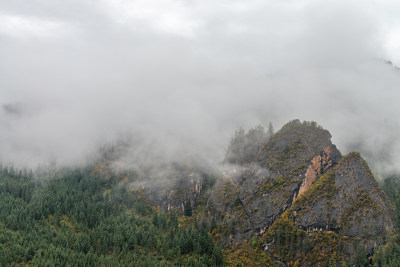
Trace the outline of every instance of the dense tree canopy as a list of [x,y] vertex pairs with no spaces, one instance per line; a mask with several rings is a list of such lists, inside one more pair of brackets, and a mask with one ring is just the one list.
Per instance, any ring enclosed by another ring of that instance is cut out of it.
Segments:
[[94,175],[91,169],[62,170],[46,178],[34,178],[27,172],[20,172],[5,167],[0,173],[0,202],[3,206],[0,210],[0,265],[4,266],[29,264],[39,266],[159,266],[182,265],[198,266],[223,265],[222,249],[215,245],[207,230],[192,224],[179,225],[179,219],[174,212],[165,213],[147,206],[127,190],[125,185],[116,177],[105,177]]
[[[262,239],[256,238],[237,250],[228,251],[225,257],[221,247],[214,242],[212,236],[206,228],[200,227],[192,210],[190,201],[186,202],[184,217],[180,217],[174,212],[164,212],[149,206],[140,197],[129,192],[126,185],[134,175],[129,174],[123,179],[114,175],[100,175],[90,168],[82,169],[66,169],[39,177],[33,177],[32,171],[22,170],[8,167],[0,169],[0,202],[3,206],[0,210],[0,266],[34,265],[39,266],[170,266],[178,265],[193,266],[222,266],[226,256],[230,263],[240,264],[257,262],[261,264],[276,263],[278,259],[287,260],[294,252],[312,256],[312,242],[303,236],[303,232],[284,221],[276,224],[271,237],[276,247],[275,255],[262,252]],[[362,247],[357,248],[357,255],[348,266],[400,266],[400,240],[397,234],[393,234],[385,246],[378,247],[373,258],[366,258]],[[397,220],[397,225],[400,226],[400,177],[394,175],[383,180],[382,187],[393,204]],[[338,259],[332,256],[326,258],[326,266],[335,266]],[[340,239],[332,250],[340,256]],[[213,219],[209,230],[215,234],[217,226]],[[327,235],[320,238],[330,240]]]

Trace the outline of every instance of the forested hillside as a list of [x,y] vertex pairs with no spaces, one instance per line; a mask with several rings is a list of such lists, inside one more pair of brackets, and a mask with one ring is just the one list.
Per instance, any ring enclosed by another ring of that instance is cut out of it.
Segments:
[[398,232],[400,224],[400,176],[392,175],[377,183],[368,165],[358,152],[343,156],[330,139],[330,133],[315,123],[295,120],[287,124],[274,135],[271,129],[265,134],[263,126],[246,132],[240,130],[231,143],[221,172],[215,178],[208,168],[180,165],[158,167],[150,171],[116,169],[113,163],[117,158],[104,156],[87,167],[39,169],[35,171],[18,170],[11,166],[1,166],[0,171],[0,266],[297,266],[400,266],[400,240]]
[[[263,250],[263,239],[256,238],[251,242],[223,252],[220,246],[213,242],[211,235],[206,228],[198,226],[194,216],[190,217],[178,216],[174,213],[161,212],[152,207],[146,206],[144,201],[130,194],[117,176],[105,179],[98,175],[91,174],[91,169],[74,169],[60,171],[49,176],[33,178],[32,174],[14,171],[10,172],[4,167],[0,177],[0,202],[3,206],[0,210],[0,266],[9,266],[100,266],[171,266],[175,265],[196,266],[223,266],[225,260],[235,266],[243,264],[267,266],[274,263]],[[298,248],[305,254],[311,253],[314,239],[305,239],[304,232],[297,230],[287,221],[282,220],[274,226],[271,232],[280,244],[276,253],[282,256]],[[379,248],[370,262],[365,256],[362,248],[358,248],[356,259],[348,266],[400,266],[400,240],[397,234],[388,237],[388,244]],[[400,210],[400,176],[391,176],[384,180],[382,186],[393,204],[399,226]],[[322,234],[318,236],[321,243],[335,236]],[[327,266],[334,266],[332,262],[328,260]],[[215,224],[211,230],[215,230]]]
[[[27,265],[40,266],[166,266],[177,265],[206,266],[223,264],[223,255],[220,246],[216,245],[205,228],[197,226],[193,217],[189,218],[180,218],[174,213],[165,213],[146,205],[143,200],[128,192],[118,176],[106,177],[92,173],[92,168],[63,170],[43,177],[34,177],[28,174],[4,168],[0,174],[0,266],[23,266]],[[122,177],[128,181],[133,177]]]

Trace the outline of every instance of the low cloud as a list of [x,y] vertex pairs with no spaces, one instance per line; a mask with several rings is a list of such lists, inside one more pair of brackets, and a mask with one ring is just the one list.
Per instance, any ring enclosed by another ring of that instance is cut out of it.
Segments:
[[399,170],[400,148],[399,106],[395,102],[399,97],[400,71],[381,59],[391,59],[395,65],[400,63],[393,34],[398,30],[399,20],[391,10],[400,8],[393,2],[327,1],[322,4],[317,1],[251,1],[245,4],[240,1],[222,1],[218,3],[210,1],[80,1],[70,0],[59,3],[42,0],[30,9],[17,0],[0,3],[0,21],[6,21],[0,28],[0,159],[5,163],[33,166],[56,159],[58,165],[84,164],[97,150],[100,145],[126,138],[133,140],[124,162],[128,166],[143,161],[180,161],[192,157],[203,158],[210,162],[222,162],[231,136],[239,126],[249,128],[259,124],[267,125],[271,121],[277,129],[291,119],[315,120],[332,133],[334,142],[345,153],[354,149],[361,150],[379,172]]

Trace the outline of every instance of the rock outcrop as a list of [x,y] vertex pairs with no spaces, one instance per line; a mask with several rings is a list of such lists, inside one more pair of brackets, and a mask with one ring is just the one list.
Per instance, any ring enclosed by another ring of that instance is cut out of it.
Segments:
[[311,161],[311,163],[307,169],[305,176],[299,190],[298,195],[299,196],[310,188],[310,187],[318,177],[339,162],[341,155],[339,151],[329,146],[324,148],[321,154],[314,157]]
[[[238,161],[228,162],[224,176],[216,182],[208,202],[209,216],[215,217],[217,221],[227,226],[223,233],[224,241],[228,243],[240,242],[253,236],[263,234],[268,228],[291,204],[303,183],[306,174],[312,159],[318,157],[320,162],[315,161],[315,167],[321,173],[336,163],[341,154],[330,141],[331,136],[329,132],[311,123],[302,123],[298,121],[292,121],[271,137],[265,139],[264,143],[260,143],[257,153],[253,156],[253,161],[249,163],[244,162],[232,165]],[[311,169],[309,172],[311,177]]]
[[213,183],[209,179],[210,174],[202,172],[195,168],[186,166],[174,165],[163,166],[163,168],[157,168],[150,170],[146,173],[141,173],[138,179],[129,185],[131,192],[142,197],[143,201],[154,207],[158,207],[166,211],[173,211],[183,215],[185,203],[190,200],[190,202],[193,208],[200,204],[204,196],[204,189],[207,189]]
[[[299,230],[306,231],[318,230],[327,231],[334,231],[337,235],[349,237],[349,240],[360,242],[366,249],[368,254],[373,253],[374,247],[384,242],[384,232],[393,228],[393,212],[385,195],[373,177],[365,161],[355,152],[344,157],[332,142],[330,133],[312,122],[301,122],[297,120],[287,124],[273,136],[257,140],[251,147],[250,156],[235,155],[235,150],[230,152],[225,160],[225,174],[217,180],[208,200],[206,217],[209,222],[213,219],[220,226],[219,235],[224,243],[229,246],[268,232],[270,227],[285,213]],[[350,255],[354,252],[354,246],[349,243],[344,252]]]
[[321,229],[334,231],[339,234],[347,237],[360,239],[365,247],[368,254],[372,254],[376,246],[383,243],[385,235],[385,231],[393,229],[393,224],[392,209],[386,196],[373,177],[371,172],[368,166],[358,153],[352,153],[342,158],[338,164],[324,175],[319,178],[309,189],[296,200],[290,209],[293,220],[296,226],[302,229]]

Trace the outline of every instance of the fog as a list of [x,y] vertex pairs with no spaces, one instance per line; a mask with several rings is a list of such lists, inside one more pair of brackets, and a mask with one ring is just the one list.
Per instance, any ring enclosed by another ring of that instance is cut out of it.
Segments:
[[331,132],[334,142],[343,153],[359,149],[379,174],[400,170],[400,104],[400,70],[395,66],[400,64],[400,4],[395,1],[208,1],[159,0],[155,1],[68,0],[62,1],[39,0],[33,1],[0,1],[0,159],[3,163],[24,166],[31,166],[55,160],[58,166],[84,164],[96,153],[99,146],[128,139],[123,166],[135,166],[139,163],[182,161],[190,157],[216,163],[222,162],[231,137],[239,126],[247,128],[272,122],[276,131],[289,120],[296,119],[316,121]]

